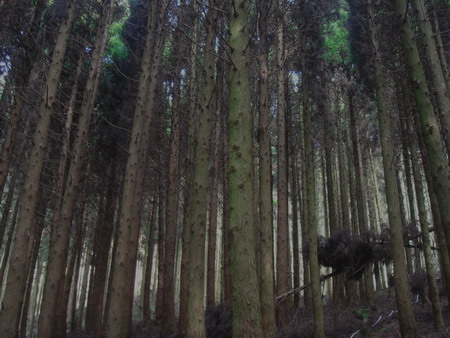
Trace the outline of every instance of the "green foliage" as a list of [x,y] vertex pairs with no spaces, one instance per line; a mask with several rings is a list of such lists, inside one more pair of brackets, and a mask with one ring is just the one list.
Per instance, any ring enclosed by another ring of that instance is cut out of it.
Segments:
[[130,14],[129,6],[126,2],[122,2],[118,5],[122,7],[119,10],[121,17],[113,22],[110,27],[109,34],[109,38],[106,51],[107,57],[112,59],[119,60],[126,58],[128,55],[128,49],[126,45],[123,40],[123,35],[125,24]]
[[370,314],[369,315],[369,310],[365,308],[363,308],[355,311],[358,318],[364,321],[365,321],[369,318]]
[[324,57],[328,62],[335,63],[343,63],[347,65],[351,63],[351,57],[349,33],[348,29],[346,28],[346,24],[349,17],[349,10],[347,2],[343,1],[339,1],[339,7],[336,14],[335,20],[331,20],[325,23],[322,28],[322,33],[324,38],[325,52]]

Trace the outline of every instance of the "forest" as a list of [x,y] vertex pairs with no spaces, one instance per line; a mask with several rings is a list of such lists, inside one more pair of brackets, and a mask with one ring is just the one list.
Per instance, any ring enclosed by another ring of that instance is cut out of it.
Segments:
[[0,0],[0,337],[69,337],[73,338],[180,337],[449,337],[450,327],[450,0]]

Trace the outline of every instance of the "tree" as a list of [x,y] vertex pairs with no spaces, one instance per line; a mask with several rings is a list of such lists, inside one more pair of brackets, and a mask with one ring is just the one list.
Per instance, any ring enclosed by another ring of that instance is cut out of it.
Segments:
[[418,337],[417,327],[409,295],[408,284],[408,279],[405,259],[399,194],[396,175],[396,168],[392,164],[394,160],[394,156],[391,125],[385,94],[386,84],[384,80],[382,63],[377,34],[374,23],[374,14],[372,10],[372,1],[368,0],[367,4],[369,19],[369,26],[373,47],[374,54],[375,84],[377,98],[378,118],[380,126],[380,134],[382,147],[384,175],[386,182],[386,197],[388,206],[388,210],[394,267],[395,271],[394,278],[397,305],[399,312],[399,319],[402,335],[410,337]]
[[[145,160],[147,155],[149,143],[149,127],[153,113],[161,56],[163,40],[162,32],[162,24],[164,1],[153,1],[149,7],[146,30],[146,37],[144,50],[141,62],[141,70],[139,76],[139,86],[134,115],[128,154],[118,227],[118,234],[112,268],[110,285],[111,293],[111,300],[106,312],[106,333],[108,337],[122,337],[128,335],[131,330],[131,314],[136,258],[140,225],[140,205],[142,197],[142,188],[144,177]],[[132,275],[133,283],[128,280]]]
[[188,224],[190,233],[189,238],[189,260],[188,264],[189,282],[189,287],[187,303],[187,336],[201,337],[206,335],[204,317],[205,275],[204,277],[205,257],[205,248],[207,205],[207,197],[209,162],[212,128],[213,97],[215,84],[214,72],[215,68],[214,42],[217,14],[215,8],[219,5],[214,1],[210,1],[205,24],[206,28],[205,49],[203,68],[204,80],[200,98],[199,113],[198,117],[199,123],[195,138],[195,152],[192,187],[193,191],[189,204],[190,224]]
[[408,69],[409,76],[412,86],[422,133],[428,156],[428,160],[432,175],[433,188],[436,194],[442,219],[447,246],[449,249],[450,237],[450,209],[447,207],[450,203],[450,169],[446,155],[445,147],[442,140],[437,119],[428,95],[428,90],[423,67],[419,55],[416,43],[413,37],[413,33],[407,9],[407,3],[403,0],[395,0],[396,13],[400,24],[400,33],[402,49]]
[[229,42],[231,58],[230,57],[231,66],[229,78],[229,91],[228,140],[227,144],[228,152],[227,170],[228,196],[228,221],[227,225],[231,282],[232,335],[237,337],[245,335],[259,337],[263,336],[261,322],[260,302],[255,259],[253,223],[253,206],[252,131],[253,125],[250,101],[249,63],[247,46],[249,42],[248,22],[248,1],[229,0],[229,27],[230,35]]
[[21,307],[20,296],[24,294],[31,258],[33,241],[30,234],[34,233],[34,217],[38,196],[39,178],[42,170],[49,129],[49,125],[61,73],[70,30],[75,16],[77,1],[73,0],[68,2],[66,18],[61,23],[52,56],[52,60],[48,72],[46,83],[42,92],[44,97],[39,109],[39,117],[34,134],[33,145],[28,162],[28,167],[21,198],[21,206],[18,212],[18,220],[15,237],[10,260],[10,271],[7,278],[3,305],[0,315],[0,335],[4,337],[14,337],[18,326]]
[[268,26],[269,9],[272,2],[269,1],[259,1],[259,19],[258,21],[260,38],[259,55],[259,148],[260,155],[259,176],[259,199],[260,250],[259,254],[260,260],[260,291],[261,311],[263,331],[267,337],[275,336],[276,329],[274,300],[274,279],[273,270],[274,266],[273,257],[273,217],[272,194],[272,174],[271,157],[270,122],[269,69],[268,65],[269,59]]

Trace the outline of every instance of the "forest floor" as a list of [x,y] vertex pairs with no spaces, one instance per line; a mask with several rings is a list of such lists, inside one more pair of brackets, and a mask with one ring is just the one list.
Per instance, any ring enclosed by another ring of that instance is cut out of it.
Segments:
[[[338,307],[334,305],[325,305],[325,331],[326,337],[347,337],[351,338],[366,337],[401,337],[396,306],[394,289],[387,289],[375,293],[374,301],[372,306],[359,305],[355,305],[347,307]],[[429,338],[440,337],[450,337],[450,315],[447,297],[441,296],[441,306],[443,313],[445,328],[443,332],[437,333],[434,326],[431,304],[423,303],[416,296],[414,300],[414,310],[420,336]],[[291,325],[282,329],[278,332],[278,337],[313,337],[313,315],[311,309],[299,308],[293,318],[293,321]]]
[[[401,337],[395,300],[394,290],[392,288],[377,292],[374,297],[373,306],[357,305],[338,307],[332,304],[325,306],[325,331],[326,337],[345,337],[349,338],[370,337]],[[444,332],[437,333],[434,327],[431,305],[420,301],[416,296],[414,300],[414,310],[420,336],[425,338],[450,337],[450,315],[447,297],[441,296],[441,304],[445,326]],[[310,308],[298,307],[293,314],[291,324],[278,330],[277,336],[285,338],[313,337],[313,314]],[[231,317],[227,306],[220,304],[214,308],[206,311],[206,323],[209,338],[231,338]],[[146,338],[161,337],[160,328],[153,322],[140,322],[135,325],[131,338]],[[78,332],[69,335],[69,338],[89,338],[94,336],[87,332]],[[181,335],[173,335],[172,338],[181,337]]]

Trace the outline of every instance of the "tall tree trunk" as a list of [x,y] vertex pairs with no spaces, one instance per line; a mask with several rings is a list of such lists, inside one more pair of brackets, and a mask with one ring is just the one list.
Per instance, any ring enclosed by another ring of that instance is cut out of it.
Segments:
[[[277,29],[277,98],[278,102],[277,107],[277,205],[277,233],[276,268],[277,273],[276,282],[276,290],[279,295],[290,289],[290,263],[289,233],[288,216],[288,170],[286,134],[286,109],[285,86],[285,75],[286,77],[285,62],[284,27],[282,12],[283,14],[283,0],[278,0],[277,9],[278,18]],[[286,326],[289,321],[289,312],[292,307],[292,296],[277,306],[278,323],[282,326]]]
[[[0,222],[0,250],[3,246],[3,243],[7,227],[9,216],[12,209],[14,193],[17,179],[17,175],[15,173],[10,179],[10,181],[8,187],[8,192],[5,200],[3,206],[2,214]],[[1,280],[0,278],[0,286],[1,284],[2,278]]]
[[[8,232],[1,264],[0,269],[0,285],[4,285],[5,274],[7,269],[7,265],[11,255],[11,246],[13,241],[15,229],[17,225],[17,218],[19,207],[19,201],[16,201]],[[11,266],[10,264],[8,275],[5,277],[9,277],[9,274],[11,274]],[[23,294],[20,294],[18,299],[22,299]]]
[[251,106],[248,50],[249,40],[248,1],[242,0],[230,0],[229,26],[230,36],[228,43],[231,49],[231,66],[229,80],[229,90],[228,141],[227,147],[228,151],[227,173],[228,195],[228,224],[229,258],[231,282],[232,333],[234,337],[245,336],[263,337],[262,329],[258,282],[257,276],[254,245],[253,218],[253,188],[252,149],[253,145],[252,132],[253,127]]
[[274,337],[276,332],[274,297],[274,273],[273,250],[273,217],[272,194],[272,165],[270,130],[270,119],[269,71],[268,24],[269,8],[271,1],[260,0],[258,3],[259,15],[258,23],[260,38],[259,65],[259,149],[260,156],[259,167],[259,180],[260,246],[259,244],[260,269],[259,273],[260,279],[260,293],[262,324],[263,330],[265,337]]
[[151,280],[153,264],[154,253],[155,243],[156,245],[155,236],[155,232],[157,209],[157,198],[153,197],[151,204],[152,205],[151,212],[149,228],[147,240],[147,252],[145,273],[143,277],[144,282],[143,299],[143,321],[150,321],[151,319],[150,299],[151,287]]
[[[418,209],[419,220],[422,236],[423,249],[428,283],[429,293],[431,301],[435,327],[437,331],[442,331],[444,326],[439,296],[439,290],[436,281],[436,275],[432,257],[429,229],[429,223],[427,219],[427,215],[425,203],[424,187],[422,181],[422,175],[420,171],[419,163],[413,157],[412,166],[413,176],[416,194]],[[419,148],[416,140],[412,136],[409,141],[412,156],[420,156]],[[413,136],[414,130],[412,119],[408,118],[406,120],[408,132]]]
[[394,264],[394,281],[397,306],[399,313],[400,330],[403,336],[408,337],[418,337],[417,327],[410,298],[404,251],[404,244],[403,240],[399,192],[396,180],[396,169],[394,165],[394,157],[393,142],[390,117],[385,93],[386,85],[383,72],[381,56],[378,45],[378,39],[374,24],[374,15],[372,11],[372,4],[371,0],[367,0],[369,19],[369,26],[372,43],[374,47],[375,87],[376,87],[377,103],[383,159],[383,164],[386,187],[386,194],[392,246],[392,253]]
[[441,132],[447,147],[447,151],[450,155],[450,98],[443,70],[438,53],[436,44],[433,35],[433,31],[427,11],[424,0],[414,0],[414,4],[416,11],[419,29],[423,43],[425,54],[431,74],[429,78],[436,97],[436,101],[440,115],[439,114],[440,120]]
[[56,324],[53,320],[58,313],[65,313],[66,309],[61,308],[62,304],[59,300],[63,299],[65,276],[65,271],[68,252],[71,226],[74,208],[81,176],[82,166],[85,162],[84,154],[88,137],[91,117],[97,93],[99,79],[110,26],[112,20],[113,0],[104,0],[102,4],[103,9],[98,27],[92,59],[81,107],[77,134],[74,141],[73,156],[70,162],[61,208],[55,211],[54,223],[52,228],[49,258],[41,312],[39,320],[39,337],[49,337],[53,332],[60,337],[66,332],[54,332]]
[[100,210],[99,219],[95,232],[94,243],[94,249],[96,252],[93,265],[94,273],[90,288],[91,287],[93,299],[88,302],[90,306],[89,316],[86,321],[87,328],[94,332],[95,337],[100,337],[102,328],[102,320],[106,280],[107,278],[108,258],[110,250],[111,237],[113,232],[114,217],[115,213],[117,192],[116,169],[113,161],[108,174],[109,177],[107,185],[106,194],[102,202],[103,206]]
[[[13,153],[16,142],[17,132],[21,118],[22,109],[26,96],[25,94],[28,81],[39,50],[36,45],[39,43],[37,39],[41,28],[39,23],[43,12],[45,8],[45,4],[46,0],[39,0],[34,4],[35,8],[31,22],[27,23],[27,29],[21,31],[22,45],[25,51],[25,56],[22,57],[19,74],[15,84],[15,92],[12,106],[9,112],[9,118],[6,132],[1,145],[0,158],[0,197],[2,196],[12,158]],[[22,7],[30,6],[27,1],[21,1],[15,6],[9,5],[18,15],[26,9]],[[2,19],[8,22],[7,16]],[[2,100],[5,94],[2,93]],[[26,36],[23,38],[23,33]]]
[[395,0],[396,10],[400,24],[402,48],[404,52],[417,109],[424,142],[427,150],[428,160],[432,174],[433,186],[437,197],[448,250],[450,250],[450,208],[447,207],[450,205],[450,170],[445,148],[439,130],[438,122],[433,110],[433,107],[429,99],[427,86],[423,67],[420,61],[418,50],[415,42],[407,9],[407,0]]
[[415,134],[417,137],[421,154],[422,164],[427,184],[427,188],[430,201],[431,210],[434,226],[436,229],[436,239],[440,249],[439,251],[441,275],[446,288],[448,301],[450,302],[450,257],[444,233],[439,204],[437,198],[432,182],[432,176],[430,166],[427,159],[428,159],[427,152],[423,143],[423,138],[418,128],[418,121],[414,124],[415,130]]
[[[161,32],[163,15],[161,11],[166,8],[163,1],[153,1],[149,7],[146,42],[142,59],[138,93],[129,148],[118,228],[118,235],[112,269],[111,282],[109,286],[111,293],[110,303],[107,309],[106,332],[107,337],[123,337],[128,335],[131,330],[132,298],[134,287],[134,274],[136,262],[134,258],[137,252],[140,223],[140,207],[142,196],[142,188],[144,176],[145,160],[148,153],[150,124],[156,95],[155,91],[158,77],[163,39]],[[133,282],[128,281],[131,277]]]
[[[178,327],[179,334],[186,334],[187,326],[187,310],[189,283],[189,255],[190,227],[192,223],[192,215],[190,212],[190,192],[192,188],[193,172],[193,166],[195,147],[195,137],[196,127],[195,122],[197,118],[196,100],[190,100],[189,106],[188,141],[188,149],[185,161],[185,171],[186,181],[184,195],[184,211],[182,235],[182,258],[180,276],[180,305]],[[194,26],[189,64],[189,78],[190,80],[188,92],[188,97],[195,97],[197,81],[197,59],[199,50],[198,45],[199,33],[199,20],[197,16],[193,25]],[[192,10],[195,14],[198,9],[198,2],[193,2],[192,6]]]
[[[312,133],[312,115],[309,106],[304,106],[304,125],[305,155],[306,177],[306,202],[307,222],[309,229],[308,243],[309,253],[309,268],[311,288],[311,297],[314,314],[314,337],[318,338],[325,337],[324,328],[324,317],[322,299],[320,280],[320,268],[318,260],[317,235],[318,228],[316,212],[315,171],[315,156]],[[308,87],[307,83],[308,79],[305,79],[304,87]],[[304,100],[308,100],[308,93]]]
[[[212,125],[211,115],[213,107],[211,106],[214,89],[214,67],[215,63],[214,48],[215,26],[217,15],[217,11],[213,8],[219,5],[214,0],[210,0],[209,7],[205,24],[206,32],[205,51],[203,67],[204,73],[204,82],[200,98],[199,113],[198,119],[199,121],[198,129],[195,138],[195,158],[193,172],[193,191],[189,205],[192,218],[190,226],[189,255],[188,272],[189,270],[189,287],[187,309],[187,336],[198,337],[205,336],[204,307],[204,297],[205,293],[204,278],[206,222],[208,177],[209,167],[210,140]],[[253,210],[252,205],[250,210]]]
[[[164,290],[163,288],[164,297],[163,309],[164,315],[162,325],[163,334],[168,335],[173,334],[176,328],[175,307],[175,269],[176,251],[178,207],[178,186],[179,164],[180,138],[180,108],[179,104],[180,90],[179,78],[174,81],[179,83],[175,85],[172,106],[172,121],[171,130],[170,153],[168,176],[168,187],[166,207],[166,228],[164,266]],[[180,52],[175,49],[175,53]]]
[[213,167],[210,200],[209,217],[208,240],[207,278],[206,301],[207,308],[215,306],[216,302],[215,292],[216,276],[216,252],[218,217],[218,204],[219,182],[220,157],[221,125],[221,117],[217,114],[216,119],[215,136],[213,146]]
[[77,0],[70,0],[68,4],[67,16],[61,24],[53,53],[46,83],[43,91],[45,98],[41,104],[33,141],[33,145],[28,163],[21,201],[21,205],[18,215],[18,223],[14,243],[11,254],[10,271],[6,284],[3,306],[0,313],[0,336],[7,338],[15,336],[18,325],[20,310],[22,304],[18,301],[25,290],[32,252],[32,240],[29,234],[34,232],[34,214],[38,197],[39,178],[42,170],[49,129],[49,125],[58,86],[70,30],[75,15]]

